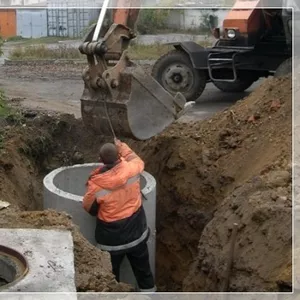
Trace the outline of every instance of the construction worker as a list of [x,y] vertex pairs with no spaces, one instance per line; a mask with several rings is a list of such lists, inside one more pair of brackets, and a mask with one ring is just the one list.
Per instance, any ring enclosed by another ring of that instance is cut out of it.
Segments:
[[113,272],[118,282],[121,263],[126,255],[130,263],[141,292],[155,292],[156,288],[150,267],[147,243],[150,233],[147,223],[144,209],[142,205],[142,199],[139,176],[144,169],[144,163],[138,155],[131,150],[127,144],[115,139],[114,144],[108,143],[101,147],[99,155],[99,160],[103,165],[94,170],[91,174],[87,182],[87,191],[83,199],[83,208],[90,214],[97,217],[95,236],[99,248],[110,253]]

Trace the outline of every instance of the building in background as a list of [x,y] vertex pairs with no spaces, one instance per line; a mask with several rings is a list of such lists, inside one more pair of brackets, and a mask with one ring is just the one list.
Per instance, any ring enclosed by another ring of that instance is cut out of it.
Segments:
[[[16,36],[19,36],[25,38],[37,38],[49,36],[67,37],[74,38],[81,38],[85,31],[91,24],[97,20],[102,4],[102,0],[76,0],[70,1],[66,0],[62,1],[52,1],[50,0],[42,2],[41,0],[0,0],[0,36],[5,39]],[[4,7],[12,7],[9,9]]]
[[28,8],[22,9],[16,9],[17,21],[17,36],[25,38],[39,38],[48,36],[47,21],[47,10],[45,6],[38,8],[32,9]]
[[75,38],[81,37],[84,32],[92,23],[96,21],[99,15],[101,9],[102,3],[98,1],[88,0],[79,0],[55,1],[47,0],[47,14],[48,32],[48,36],[57,36]]
[[[88,28],[92,23],[96,22],[100,12],[103,0],[0,0],[0,36],[5,39],[15,36],[19,36],[25,38],[37,38],[49,36],[56,37],[68,37],[74,39],[82,38]],[[218,9],[214,11],[195,7],[199,3],[195,2],[191,3],[183,2],[177,5],[177,9],[171,10],[166,23],[167,26],[170,30],[179,31],[193,30],[194,33],[202,34],[204,26],[207,26],[207,18],[210,13],[214,16],[216,24],[221,25],[223,20],[227,13],[227,10]],[[154,1],[158,4],[168,0],[147,0],[148,2],[143,2],[142,6],[149,5]],[[216,0],[207,0],[207,4],[213,5],[216,4]],[[183,9],[181,5],[191,6],[191,9]],[[4,8],[5,5],[11,6],[11,9]],[[115,2],[112,0],[111,5],[113,6]]]
[[45,0],[0,0],[0,8],[3,7],[7,8],[10,7],[25,6],[23,7],[30,6],[43,6],[47,3],[46,2]]
[[4,39],[8,39],[6,38],[12,37],[17,35],[16,20],[16,10],[14,9],[0,9],[0,36]]

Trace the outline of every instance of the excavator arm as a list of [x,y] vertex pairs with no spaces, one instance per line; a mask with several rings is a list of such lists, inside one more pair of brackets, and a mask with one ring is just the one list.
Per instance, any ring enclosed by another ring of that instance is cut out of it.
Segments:
[[135,27],[137,22],[140,10],[139,8],[141,3],[140,0],[128,0],[130,1],[119,0],[117,3],[117,9],[113,10],[113,23],[117,24],[121,24],[126,26],[130,28],[133,31],[135,31]]
[[182,94],[178,93],[174,96],[169,93],[152,77],[146,74],[142,68],[130,60],[127,51],[131,40],[136,37],[135,28],[139,13],[139,7],[140,3],[135,0],[130,0],[126,3],[119,1],[116,7],[127,7],[113,10],[113,23],[105,33],[102,26],[109,0],[105,0],[97,23],[88,33],[79,48],[80,52],[87,57],[88,65],[83,72],[84,89],[81,99],[81,113],[84,124],[95,133],[108,136],[112,134],[112,128],[117,137],[127,137],[140,140],[148,139],[161,132],[183,114],[193,103],[186,104],[186,100]]

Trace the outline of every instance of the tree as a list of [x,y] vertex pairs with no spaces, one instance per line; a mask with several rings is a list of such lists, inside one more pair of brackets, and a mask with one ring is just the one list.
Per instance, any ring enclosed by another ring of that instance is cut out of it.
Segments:
[[158,32],[160,30],[165,29],[167,19],[169,15],[170,11],[171,10],[165,9],[144,9],[140,11],[140,13],[137,25],[137,31],[141,34],[154,34]]
[[204,32],[210,32],[212,28],[216,26],[218,22],[218,16],[214,13],[219,10],[217,9],[212,9],[208,10],[205,10],[201,12],[201,19],[200,30]]

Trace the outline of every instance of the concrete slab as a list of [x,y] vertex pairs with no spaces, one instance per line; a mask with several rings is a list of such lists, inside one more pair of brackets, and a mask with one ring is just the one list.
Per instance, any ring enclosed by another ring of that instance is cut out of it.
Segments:
[[28,261],[29,267],[29,271],[23,279],[2,292],[20,292],[24,293],[29,292],[76,292],[75,279],[74,257],[73,250],[73,239],[70,231],[59,230],[25,229],[0,229],[0,243],[5,246],[12,248],[25,256]]

